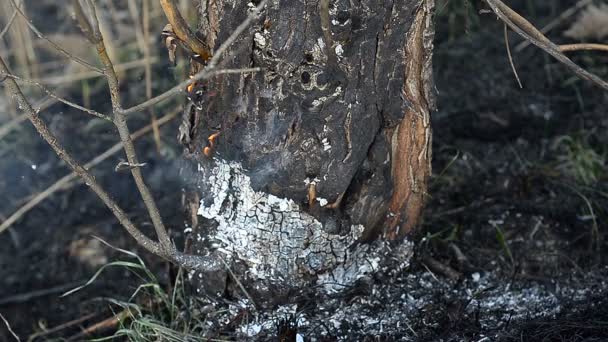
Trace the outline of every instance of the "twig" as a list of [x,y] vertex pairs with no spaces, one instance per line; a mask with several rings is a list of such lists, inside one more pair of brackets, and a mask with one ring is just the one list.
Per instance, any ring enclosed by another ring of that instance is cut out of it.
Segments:
[[[547,33],[555,27],[560,23],[574,14],[581,8],[594,1],[592,0],[579,0],[575,5],[564,11],[556,18],[543,27],[540,31],[543,33]],[[515,49],[516,52],[520,52],[531,44],[528,40],[524,40],[517,45]]]
[[[100,60],[104,68],[103,70],[107,80],[109,89],[113,112],[113,121],[118,131],[125,152],[129,163],[135,165],[140,164],[134,145],[131,139],[126,117],[122,109],[119,86],[119,81],[113,64],[108,54],[100,28],[98,19],[96,13],[95,5],[91,0],[87,0],[91,10],[93,21],[92,26],[95,46]],[[164,255],[172,255],[175,250],[163,222],[159,211],[155,201],[142,175],[140,168],[132,168],[130,171],[150,217],[160,243]],[[78,1],[73,4],[78,7]]]
[[[166,256],[162,247],[157,243],[153,241],[143,234],[131,221],[127,215],[101,186],[91,174],[83,167],[59,144],[57,139],[38,115],[27,100],[15,80],[8,78],[4,82],[10,92],[16,100],[23,111],[28,114],[29,119],[43,138],[51,147],[60,158],[65,161],[68,166],[82,178],[85,182],[99,197],[118,219],[123,227],[136,239],[138,243],[151,252],[161,256]],[[10,72],[3,59],[0,55],[0,72],[9,74]]]
[[74,282],[66,284],[56,286],[45,289],[32,291],[24,293],[14,295],[6,297],[0,299],[0,306],[12,304],[24,303],[38,298],[43,297],[54,294],[61,293],[76,286],[82,285],[83,281],[78,282]]
[[[22,113],[0,126],[0,141],[13,130],[17,128],[20,124],[28,120],[27,113]],[[39,113],[39,112],[48,108],[58,101],[52,98],[46,97],[37,103],[35,107],[35,112]]]
[[[143,16],[142,20],[143,42],[143,51],[144,59],[146,62],[144,70],[146,87],[146,100],[152,98],[152,70],[150,60],[151,56],[150,51],[150,20],[149,15],[150,10],[149,6],[151,0],[143,0],[143,6],[142,10]],[[150,117],[153,129],[154,139],[157,148],[157,152],[160,153],[162,145],[161,144],[160,132],[158,127],[156,114],[154,107],[150,107],[149,112]]]
[[559,45],[559,50],[563,52],[573,51],[586,50],[595,50],[608,52],[608,45],[604,44],[584,43],[579,43],[575,44],[569,44]]
[[90,69],[99,73],[103,73],[102,70],[87,62],[78,57],[73,55],[59,45],[54,42],[47,37],[38,30],[29,19],[21,10],[14,0],[9,0],[19,15],[23,17],[25,22],[32,31],[40,38],[46,41],[50,44],[61,53],[71,60],[72,60]]
[[92,115],[111,122],[111,118],[108,116],[91,109],[81,106],[68,100],[57,95],[51,91],[44,85],[38,82],[20,77],[12,74],[6,74],[0,73],[0,74],[14,79],[22,82],[34,85],[43,91],[52,98],[69,106],[77,109]]
[[12,329],[9,323],[1,313],[0,312],[0,317],[3,321],[7,327],[8,330],[14,338],[18,341],[20,341],[20,339],[15,333]]
[[[50,76],[34,80],[41,83],[49,85],[57,85],[69,82],[84,80],[103,76],[103,74],[99,74],[95,72],[87,71],[83,72],[78,72],[66,75],[56,76]],[[121,72],[129,70],[138,67],[145,66],[146,62],[144,59],[140,59],[119,64],[115,66],[117,72]],[[152,57],[149,63],[154,63],[158,62],[158,57]]]
[[[137,242],[141,246],[150,252],[174,262],[181,267],[207,272],[221,271],[221,264],[216,255],[203,256],[199,255],[190,255],[179,252],[172,244],[160,219],[160,214],[138,168],[133,168],[131,172],[150,214],[160,242],[153,241],[144,234],[135,226],[122,208],[113,200],[105,189],[100,185],[92,174],[68,153],[30,104],[16,82],[13,78],[7,78],[4,83],[8,91],[17,102],[20,109],[26,113],[30,121],[42,137],[59,157],[81,178],[112,212],[120,223]],[[139,164],[120,101],[119,86],[114,67],[106,51],[100,31],[94,5],[91,0],[88,0],[95,24],[92,28],[99,57],[104,67],[103,73],[106,77],[110,91],[114,117],[113,121],[118,130],[124,149],[131,164]],[[0,73],[11,74],[2,56],[0,56]],[[79,2],[75,2],[76,6],[80,6]]]
[[261,71],[261,68],[256,67],[254,68],[230,69],[224,69],[212,71],[207,71],[207,68],[196,74],[191,78],[182,82],[161,94],[140,104],[134,106],[123,110],[123,114],[127,115],[135,112],[139,112],[168,99],[184,91],[188,85],[192,84],[200,80],[205,80],[217,75],[224,74],[232,74],[253,73]]
[[221,262],[224,264],[226,269],[237,284],[241,290],[250,302],[253,307],[255,313],[256,311],[257,313],[257,308],[256,303],[248,292],[245,288],[244,286],[238,278],[234,273],[228,264],[225,262],[223,258],[220,258]]
[[61,324],[49,329],[39,332],[33,334],[28,337],[28,341],[33,341],[37,338],[44,337],[62,330],[73,326],[79,324],[92,318],[98,315],[98,313],[91,313],[86,315],[70,321]]
[[72,6],[75,13],[75,17],[78,23],[79,27],[81,31],[90,42],[94,39],[92,27],[91,27],[89,22],[86,19],[86,15],[83,11],[80,5],[79,0],[72,0]]
[[120,322],[130,316],[130,309],[125,309],[119,313],[112,316],[85,329],[79,333],[75,335],[68,338],[67,341],[82,340],[85,336],[112,328],[119,324]]
[[161,6],[176,36],[184,43],[195,53],[199,55],[206,62],[211,56],[210,48],[204,43],[191,31],[183,17],[181,15],[174,0],[160,0]]
[[520,88],[520,89],[523,88],[522,84],[513,61],[510,49],[508,37],[508,28],[506,24],[503,24],[504,30],[504,36],[505,44],[509,62],[514,75],[517,81]]
[[257,18],[259,14],[266,4],[267,0],[262,0],[258,6],[254,10],[231,34],[221,45],[214,54],[207,66],[201,71],[188,80],[184,81],[161,94],[140,104],[124,110],[124,114],[129,114],[135,112],[141,111],[147,108],[172,97],[181,92],[189,85],[201,80],[205,80],[213,76],[220,74],[258,72],[262,69],[259,68],[239,69],[234,69],[214,70],[218,64],[222,55],[234,42],[243,31],[250,25],[253,20]]
[[500,19],[521,36],[552,56],[573,71],[579,77],[587,80],[608,91],[608,82],[580,67],[562,53],[557,45],[552,42],[541,32],[537,29],[528,21],[499,0],[485,0],[492,10]]
[[[8,228],[28,212],[44,200],[58,191],[66,188],[68,184],[78,177],[77,173],[73,172],[58,180],[46,189],[31,199],[12,214],[0,224],[0,234]],[[89,170],[118,152],[122,150],[122,143],[118,143],[113,146],[85,164],[84,167]],[[159,119],[157,123],[161,126],[169,122],[175,118],[180,111],[177,109],[172,112]],[[151,131],[152,127],[151,125],[147,125],[132,134],[132,140],[136,140]]]
[[7,23],[3,29],[0,33],[0,39],[4,38],[3,37],[8,31],[16,18],[17,12],[18,11],[14,10],[13,13],[9,19]]

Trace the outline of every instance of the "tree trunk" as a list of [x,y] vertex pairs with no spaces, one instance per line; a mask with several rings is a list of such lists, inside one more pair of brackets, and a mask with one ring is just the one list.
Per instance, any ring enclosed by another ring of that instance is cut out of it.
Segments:
[[[406,266],[412,250],[406,236],[419,224],[430,172],[431,136],[429,113],[433,106],[431,64],[433,32],[432,20],[433,0],[355,1],[270,0],[259,18],[239,38],[223,58],[225,68],[261,67],[263,71],[252,74],[225,74],[195,88],[193,102],[196,113],[188,124],[192,139],[187,145],[186,157],[193,163],[192,173],[185,173],[197,195],[198,217],[194,218],[192,252],[221,256],[248,292],[282,301],[290,291],[312,286],[326,292],[340,291],[386,266]],[[255,4],[234,0],[201,0],[200,32],[205,34],[206,43],[217,48],[247,16]],[[197,275],[201,290],[222,293],[235,282],[233,276],[215,273]]]

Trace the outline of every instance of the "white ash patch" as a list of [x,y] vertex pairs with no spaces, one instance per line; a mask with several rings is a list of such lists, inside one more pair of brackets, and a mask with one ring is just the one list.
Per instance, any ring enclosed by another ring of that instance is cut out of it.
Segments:
[[266,38],[260,32],[256,32],[254,35],[254,41],[257,47],[261,48],[262,49],[266,47]]
[[[216,221],[218,225],[217,230],[212,237],[219,246],[218,250],[230,256],[235,256],[247,264],[249,268],[249,275],[254,279],[263,279],[301,286],[305,284],[304,277],[308,275],[318,275],[320,285],[326,280],[343,288],[362,276],[377,271],[379,257],[372,253],[364,256],[366,245],[360,245],[353,251],[349,250],[362,235],[364,229],[363,225],[352,226],[348,235],[330,234],[324,230],[321,223],[305,212],[292,200],[257,191],[252,188],[250,180],[239,163],[215,159],[216,164],[210,172],[208,179],[210,187],[207,191],[215,195],[210,199],[201,201],[198,214],[208,219]],[[307,184],[317,183],[319,179],[306,179]],[[336,290],[334,284],[327,289]],[[353,262],[351,255],[358,259]]]
[[[553,319],[567,307],[569,311],[588,308],[590,299],[608,291],[608,283],[587,277],[566,277],[554,280],[551,284],[521,281],[509,283],[497,271],[481,274],[477,282],[467,279],[458,285],[428,272],[419,272],[407,274],[397,273],[393,276],[381,278],[366,292],[354,297],[335,296],[318,298],[315,309],[297,308],[293,305],[285,305],[274,311],[259,312],[252,323],[246,324],[238,330],[243,333],[255,331],[257,336],[276,336],[277,322],[294,316],[297,323],[297,332],[306,341],[322,340],[331,337],[341,340],[388,340],[419,341],[430,334],[436,339],[438,331],[444,331],[446,324],[458,326],[457,321],[479,325],[478,338],[474,340],[497,341],[501,334],[518,325],[536,319]],[[454,336],[446,335],[445,340],[459,340],[458,328],[454,328]],[[608,275],[608,266],[602,272],[602,279]],[[462,305],[456,312],[453,307],[455,303]]]
[[335,52],[338,58],[339,56],[339,58],[343,57],[344,50],[341,44],[339,44],[335,46]]
[[331,149],[331,145],[328,139],[329,138],[323,138],[321,142],[323,146],[323,150],[326,151],[332,150]]
[[318,62],[323,62],[327,60],[326,52],[325,50],[326,46],[324,41],[322,37],[318,37],[317,42],[313,47],[311,52],[314,60]]

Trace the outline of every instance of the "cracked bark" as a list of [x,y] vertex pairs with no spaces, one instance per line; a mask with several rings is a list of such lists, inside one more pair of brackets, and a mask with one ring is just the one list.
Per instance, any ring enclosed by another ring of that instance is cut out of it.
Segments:
[[[265,71],[257,74],[223,75],[206,84],[208,94],[196,99],[200,119],[189,147],[192,173],[187,174],[193,190],[201,195],[199,229],[195,234],[193,249],[197,253],[219,255],[231,264],[250,291],[275,295],[314,283],[331,292],[351,285],[381,268],[388,256],[396,253],[404,257],[410,253],[389,240],[403,243],[420,221],[420,214],[425,201],[427,179],[430,173],[430,139],[429,112],[433,107],[431,64],[433,0],[347,1],[276,0],[269,2],[259,19],[237,41],[226,55],[227,68],[260,67]],[[201,0],[199,30],[206,33],[207,44],[216,48],[246,16],[252,4],[234,0]],[[222,292],[226,286],[226,274],[192,275],[194,279],[203,279],[202,289],[207,292]],[[218,132],[210,159],[202,151],[209,146],[209,136]]]

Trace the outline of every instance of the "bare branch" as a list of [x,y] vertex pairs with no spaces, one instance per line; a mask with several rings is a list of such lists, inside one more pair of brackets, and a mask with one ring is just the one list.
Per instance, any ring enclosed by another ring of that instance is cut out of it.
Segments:
[[8,31],[16,18],[17,12],[18,11],[14,10],[6,25],[0,33],[0,39],[4,38],[3,37]]
[[[93,19],[93,31],[97,40],[96,45],[97,52],[104,69],[110,92],[113,111],[113,121],[118,131],[129,163],[135,165],[140,163],[133,143],[131,139],[126,117],[122,109],[120,96],[119,83],[113,64],[107,52],[102,34],[99,25],[94,4],[89,0],[88,3],[91,8]],[[171,254],[175,252],[175,248],[172,243],[163,222],[159,211],[155,201],[148,187],[145,182],[142,174],[140,168],[132,168],[131,172],[141,196],[152,222],[161,245],[167,253]]]
[[207,66],[200,72],[194,75],[191,79],[184,81],[161,94],[138,105],[134,106],[123,111],[124,114],[128,114],[141,111],[147,108],[170,98],[183,91],[189,85],[200,80],[205,80],[219,74],[242,73],[257,72],[261,70],[260,68],[238,69],[229,69],[213,71],[219,63],[222,55],[236,40],[241,33],[257,18],[267,2],[267,0],[263,0],[235,30],[231,34],[221,45],[214,54]]
[[20,339],[15,333],[12,329],[9,323],[4,317],[1,313],[0,315],[0,319],[2,319],[2,320],[6,326],[11,335],[19,342],[20,342]]
[[514,63],[512,58],[509,41],[508,38],[508,28],[506,24],[503,24],[504,30],[504,37],[506,49],[511,68],[517,81],[520,88],[523,88],[521,81],[518,74]]
[[[153,241],[143,234],[130,220],[127,215],[101,186],[91,174],[83,167],[59,144],[57,139],[38,115],[27,100],[15,80],[11,78],[7,78],[4,82],[10,92],[17,101],[20,107],[28,116],[30,121],[43,138],[51,147],[60,158],[77,174],[82,178],[85,182],[99,197],[118,219],[121,224],[137,241],[141,245],[149,251],[160,256],[167,256],[163,247],[158,243]],[[2,57],[0,55],[0,72],[6,74],[11,74]]]
[[577,51],[586,50],[590,50],[603,51],[608,52],[608,45],[606,44],[583,43],[579,43],[575,44],[569,44],[559,45],[559,47],[560,51],[564,52]]
[[204,43],[191,31],[183,17],[181,15],[174,0],[160,0],[160,3],[165,14],[176,36],[184,43],[195,53],[201,56],[204,61],[207,61],[211,56],[210,48]]
[[92,115],[108,121],[112,121],[112,119],[108,116],[91,109],[81,106],[66,99],[57,95],[51,91],[44,85],[38,82],[20,77],[15,75],[9,74],[4,74],[0,73],[0,75],[6,76],[22,82],[34,85],[46,93],[46,94],[60,102],[61,102],[69,106],[77,109]]
[[[34,80],[44,84],[51,85],[56,85],[76,81],[90,79],[96,77],[101,77],[105,75],[90,71],[85,71],[83,72],[78,72],[64,75],[56,76],[51,76],[38,79],[34,79]],[[120,72],[140,67],[145,66],[146,62],[144,59],[140,59],[119,64],[115,66],[115,71]],[[152,57],[149,63],[154,63],[158,62],[158,57]]]
[[552,56],[571,70],[579,77],[587,80],[608,91],[608,83],[592,73],[580,67],[561,52],[559,47],[548,39],[544,34],[534,27],[531,23],[514,11],[500,0],[485,0],[492,10],[500,19],[521,36]]
[[68,58],[86,67],[99,73],[103,73],[103,71],[95,66],[89,63],[78,57],[73,55],[59,45],[54,42],[47,37],[43,34],[33,25],[29,19],[21,10],[15,2],[15,0],[9,0],[15,9],[24,19],[29,28],[40,38],[46,41],[50,44],[56,49],[63,54]]
[[80,4],[80,0],[72,0],[72,5],[74,10],[74,14],[77,21],[82,32],[89,41],[94,44],[96,40],[94,36],[93,30]]
[[[0,234],[8,228],[28,212],[44,200],[58,191],[63,189],[79,175],[75,171],[58,180],[46,189],[35,196],[17,210],[0,224]],[[118,143],[94,158],[85,164],[84,168],[89,170],[123,149],[123,143]],[[152,129],[152,125],[148,125],[131,134],[131,139],[135,140],[149,133]],[[159,127],[173,120],[178,114],[178,109],[157,120]]]
[[[548,32],[560,24],[560,23],[576,13],[579,9],[593,2],[593,0],[580,0],[571,7],[561,13],[558,17],[554,19],[546,25],[540,30],[543,34]],[[530,41],[524,40],[515,47],[515,52],[520,52],[530,44]]]
[[187,86],[201,80],[205,80],[217,75],[224,74],[232,74],[253,73],[261,71],[263,69],[255,67],[257,68],[229,69],[225,69],[210,71],[206,68],[202,71],[194,75],[188,80],[182,82],[161,94],[140,104],[124,110],[122,111],[125,115],[144,110],[151,106],[155,105],[172,97],[184,91]]

